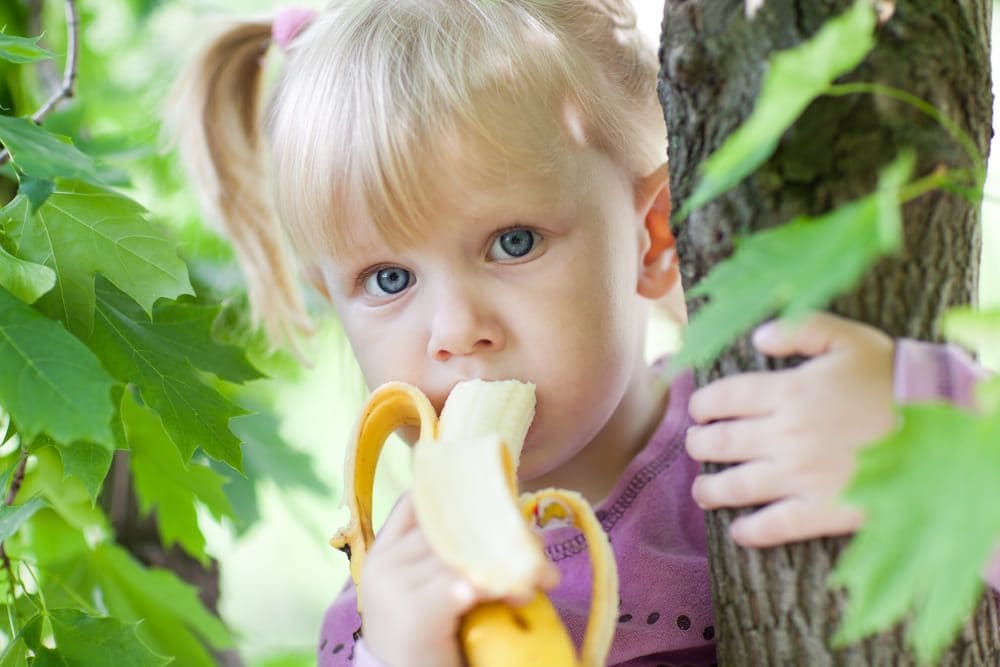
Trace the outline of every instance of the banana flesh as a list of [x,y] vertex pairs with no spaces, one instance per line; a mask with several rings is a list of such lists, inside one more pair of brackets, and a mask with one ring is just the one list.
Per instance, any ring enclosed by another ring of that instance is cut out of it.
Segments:
[[[400,426],[418,427],[420,435],[413,451],[413,499],[418,521],[434,551],[489,597],[530,597],[531,603],[517,607],[498,601],[478,605],[462,619],[459,639],[469,667],[512,665],[555,667],[597,667],[605,662],[617,620],[617,576],[610,544],[586,501],[577,494],[551,489],[517,499],[516,465],[534,414],[534,386],[519,382],[474,380],[455,385],[438,419],[428,398],[417,388],[401,382],[387,383],[373,391],[361,415],[345,461],[345,501],[352,515],[349,524],[330,540],[333,546],[348,553],[352,577],[357,587],[366,552],[374,537],[370,518],[375,470],[386,438]],[[533,522],[542,525],[553,516],[569,517],[585,534],[594,571],[591,616],[579,657],[551,602],[536,586],[547,563],[540,539],[531,528]]]

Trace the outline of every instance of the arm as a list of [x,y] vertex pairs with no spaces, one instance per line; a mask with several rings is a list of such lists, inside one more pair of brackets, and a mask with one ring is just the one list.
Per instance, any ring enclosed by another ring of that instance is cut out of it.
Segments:
[[324,617],[321,629],[317,655],[317,667],[331,667],[349,665],[357,667],[384,667],[363,645],[361,638],[355,639],[361,627],[361,622],[357,610],[357,602],[354,584],[350,580],[327,611]]
[[[937,400],[947,401],[959,406],[971,408],[975,403],[975,384],[990,374],[961,349],[950,345],[939,345],[904,339],[897,342],[895,370],[895,398],[901,404]],[[995,590],[1000,591],[1000,543],[983,574],[985,581]]]
[[902,404],[936,400],[946,401],[962,407],[973,407],[975,383],[989,375],[987,371],[976,364],[974,360],[961,349],[951,345],[940,345],[901,338],[896,345],[894,380],[894,395],[897,402]]

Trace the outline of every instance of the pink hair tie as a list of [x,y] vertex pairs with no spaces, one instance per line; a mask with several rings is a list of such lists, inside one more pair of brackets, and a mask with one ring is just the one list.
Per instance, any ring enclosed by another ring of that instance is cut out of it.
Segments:
[[304,27],[316,17],[318,12],[312,9],[297,7],[287,7],[278,11],[272,22],[272,40],[283,52],[287,53],[292,41]]

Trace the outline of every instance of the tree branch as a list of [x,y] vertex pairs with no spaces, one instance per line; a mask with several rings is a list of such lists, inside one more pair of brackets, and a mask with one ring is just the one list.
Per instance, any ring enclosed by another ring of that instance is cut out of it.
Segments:
[[[11,481],[10,487],[3,503],[7,506],[12,506],[15,500],[23,482],[26,470],[27,460],[27,450],[22,448],[20,459],[17,468]],[[17,581],[14,574],[11,562],[6,552],[4,543],[0,542],[0,561],[3,567],[6,571],[10,581],[12,595]]]
[[[39,124],[62,102],[73,97],[75,93],[75,85],[77,73],[79,22],[76,0],[65,0],[65,5],[67,29],[67,53],[62,82],[60,86],[51,96],[31,117],[32,121]],[[5,148],[0,153],[0,167],[10,159],[10,152]]]

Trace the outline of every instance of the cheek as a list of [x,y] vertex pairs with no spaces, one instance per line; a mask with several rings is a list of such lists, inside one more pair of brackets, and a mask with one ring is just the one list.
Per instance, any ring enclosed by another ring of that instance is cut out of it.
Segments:
[[402,323],[384,321],[380,318],[358,313],[350,309],[342,310],[338,309],[338,316],[355,358],[370,390],[390,380],[415,381],[414,371],[411,367],[418,356],[416,334]]

